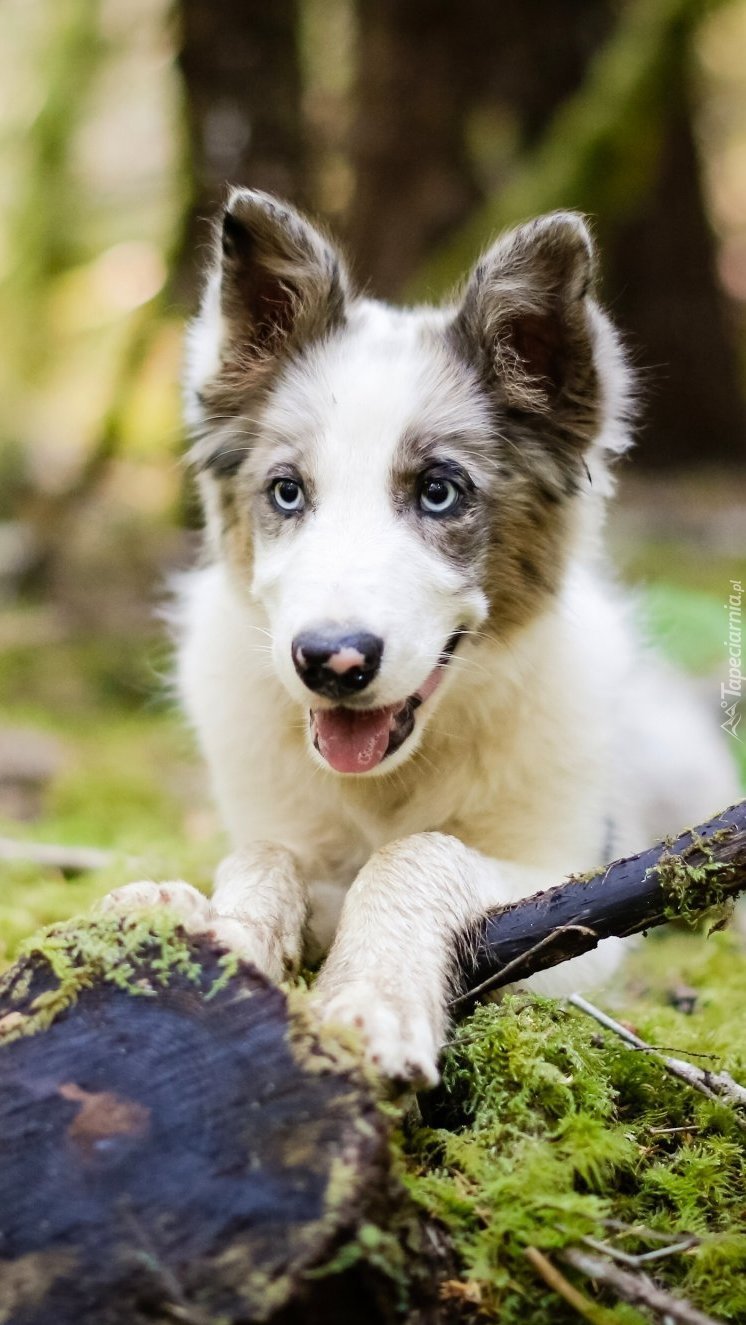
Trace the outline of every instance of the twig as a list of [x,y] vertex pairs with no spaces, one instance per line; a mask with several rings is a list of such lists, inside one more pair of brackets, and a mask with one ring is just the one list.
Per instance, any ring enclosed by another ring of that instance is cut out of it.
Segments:
[[525,1255],[548,1286],[562,1296],[577,1312],[595,1325],[604,1325],[606,1313],[572,1285],[549,1259],[535,1247],[530,1246],[525,1249]]
[[625,1237],[633,1237],[639,1240],[655,1241],[668,1244],[678,1241],[683,1236],[679,1233],[668,1233],[637,1224],[633,1225],[617,1219],[607,1218],[601,1221],[604,1227]]
[[637,1275],[605,1260],[576,1248],[568,1248],[562,1254],[562,1259],[583,1274],[613,1290],[618,1296],[634,1305],[646,1307],[660,1315],[666,1316],[677,1325],[718,1325],[718,1322],[685,1300],[674,1296],[644,1275]]
[[10,838],[0,837],[0,861],[10,862],[15,861],[31,863],[46,868],[56,868],[65,873],[76,874],[106,868],[115,860],[113,853],[98,848],[58,845],[31,842]]
[[629,1224],[624,1221],[612,1218],[606,1218],[601,1221],[605,1227],[621,1236],[633,1237],[639,1240],[645,1240],[669,1244],[677,1242],[682,1237],[680,1233],[667,1233],[660,1230],[652,1229],[640,1224]]
[[[655,1045],[636,1046],[636,1051],[645,1052],[666,1053],[675,1051],[673,1046],[656,1044]],[[704,1059],[719,1060],[721,1056],[716,1053],[698,1051],[686,1050],[688,1057]]]
[[[673,1058],[660,1052],[578,994],[572,994],[568,1001],[574,1006],[614,1033],[636,1050],[643,1050],[658,1061],[669,1073],[712,1100],[741,1106],[746,1105],[746,1088],[737,1083],[728,1072],[713,1073],[677,1058]],[[739,1128],[746,1131],[746,1119],[734,1114]]]
[[591,1237],[582,1238],[583,1243],[595,1251],[603,1253],[619,1263],[635,1268],[655,1260],[660,1260],[673,1255],[687,1252],[699,1245],[699,1239],[691,1235],[685,1238],[656,1249],[636,1254],[626,1252],[609,1244],[600,1241]]
[[651,1127],[648,1129],[651,1135],[673,1134],[684,1133],[698,1133],[701,1129],[698,1125],[690,1124],[688,1125],[666,1127]]
[[532,946],[488,977],[476,986],[451,1000],[449,1006],[454,1007],[464,1003],[469,1003],[495,987],[503,985],[514,970],[525,967],[525,963],[547,946],[571,931],[576,931],[587,936],[597,937],[592,929],[586,926],[570,922],[553,930]]

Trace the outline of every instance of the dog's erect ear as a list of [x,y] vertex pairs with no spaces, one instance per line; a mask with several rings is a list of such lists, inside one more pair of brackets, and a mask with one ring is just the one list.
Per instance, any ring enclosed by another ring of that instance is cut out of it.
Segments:
[[288,346],[302,344],[322,335],[342,318],[348,281],[340,257],[319,231],[291,207],[259,191],[233,190],[222,216],[220,307],[231,334],[237,340],[243,354],[264,358],[281,353]]
[[523,225],[499,239],[478,263],[470,278],[453,329],[457,345],[470,357],[505,409],[556,420],[564,437],[582,445],[590,440],[598,421],[598,382],[593,353],[593,331],[588,296],[592,292],[595,262],[592,240],[583,219],[578,214],[558,212]]
[[189,454],[195,467],[226,477],[237,471],[250,448],[250,427],[257,403],[270,387],[280,366],[291,356],[343,323],[348,292],[347,277],[342,258],[321,233],[289,205],[258,191],[234,189],[230,195],[216,233],[216,261],[205,288],[199,313],[191,327],[187,342],[184,403],[186,421],[196,440]]

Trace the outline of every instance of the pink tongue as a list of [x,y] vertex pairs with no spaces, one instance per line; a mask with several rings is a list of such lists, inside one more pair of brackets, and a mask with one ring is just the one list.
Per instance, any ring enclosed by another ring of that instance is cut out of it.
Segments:
[[346,773],[362,773],[376,767],[382,760],[387,750],[391,728],[391,716],[396,710],[396,705],[372,711],[360,712],[339,708],[328,710],[316,710],[313,715],[319,752],[335,771]]

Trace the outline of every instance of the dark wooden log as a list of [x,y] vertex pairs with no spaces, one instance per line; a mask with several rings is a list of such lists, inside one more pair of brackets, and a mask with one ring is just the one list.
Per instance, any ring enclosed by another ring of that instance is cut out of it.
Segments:
[[453,1001],[462,1011],[488,991],[516,981],[594,949],[602,939],[642,933],[675,917],[695,918],[746,890],[746,799],[698,827],[686,830],[674,840],[665,840],[632,857],[620,859],[583,878],[574,878],[488,915],[471,938],[468,950],[477,952],[475,962],[463,972],[466,991]]
[[384,1322],[394,1318],[393,1280],[360,1259],[332,1278],[314,1273],[354,1239],[368,1220],[386,1223],[395,1193],[387,1172],[386,1126],[373,1089],[350,1060],[289,1013],[285,995],[243,964],[227,982],[215,949],[175,933],[183,954],[165,976],[162,942],[139,943],[128,973],[110,952],[111,926],[85,922],[62,931],[65,963],[34,951],[4,979],[0,1001],[0,1030],[6,1041],[0,1052],[0,1320],[5,1325],[141,1325],[181,1321],[189,1325],[229,1325],[257,1321]]

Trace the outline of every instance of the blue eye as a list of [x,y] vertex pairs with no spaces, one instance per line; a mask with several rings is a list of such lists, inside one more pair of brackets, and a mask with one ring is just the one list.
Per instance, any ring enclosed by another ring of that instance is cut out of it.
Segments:
[[442,515],[452,513],[459,505],[462,495],[462,490],[452,480],[436,475],[425,475],[419,487],[419,504],[422,511],[427,514],[434,515]]
[[284,514],[296,514],[304,510],[305,504],[305,494],[301,483],[297,480],[287,477],[275,479],[270,488],[271,499],[278,510]]

